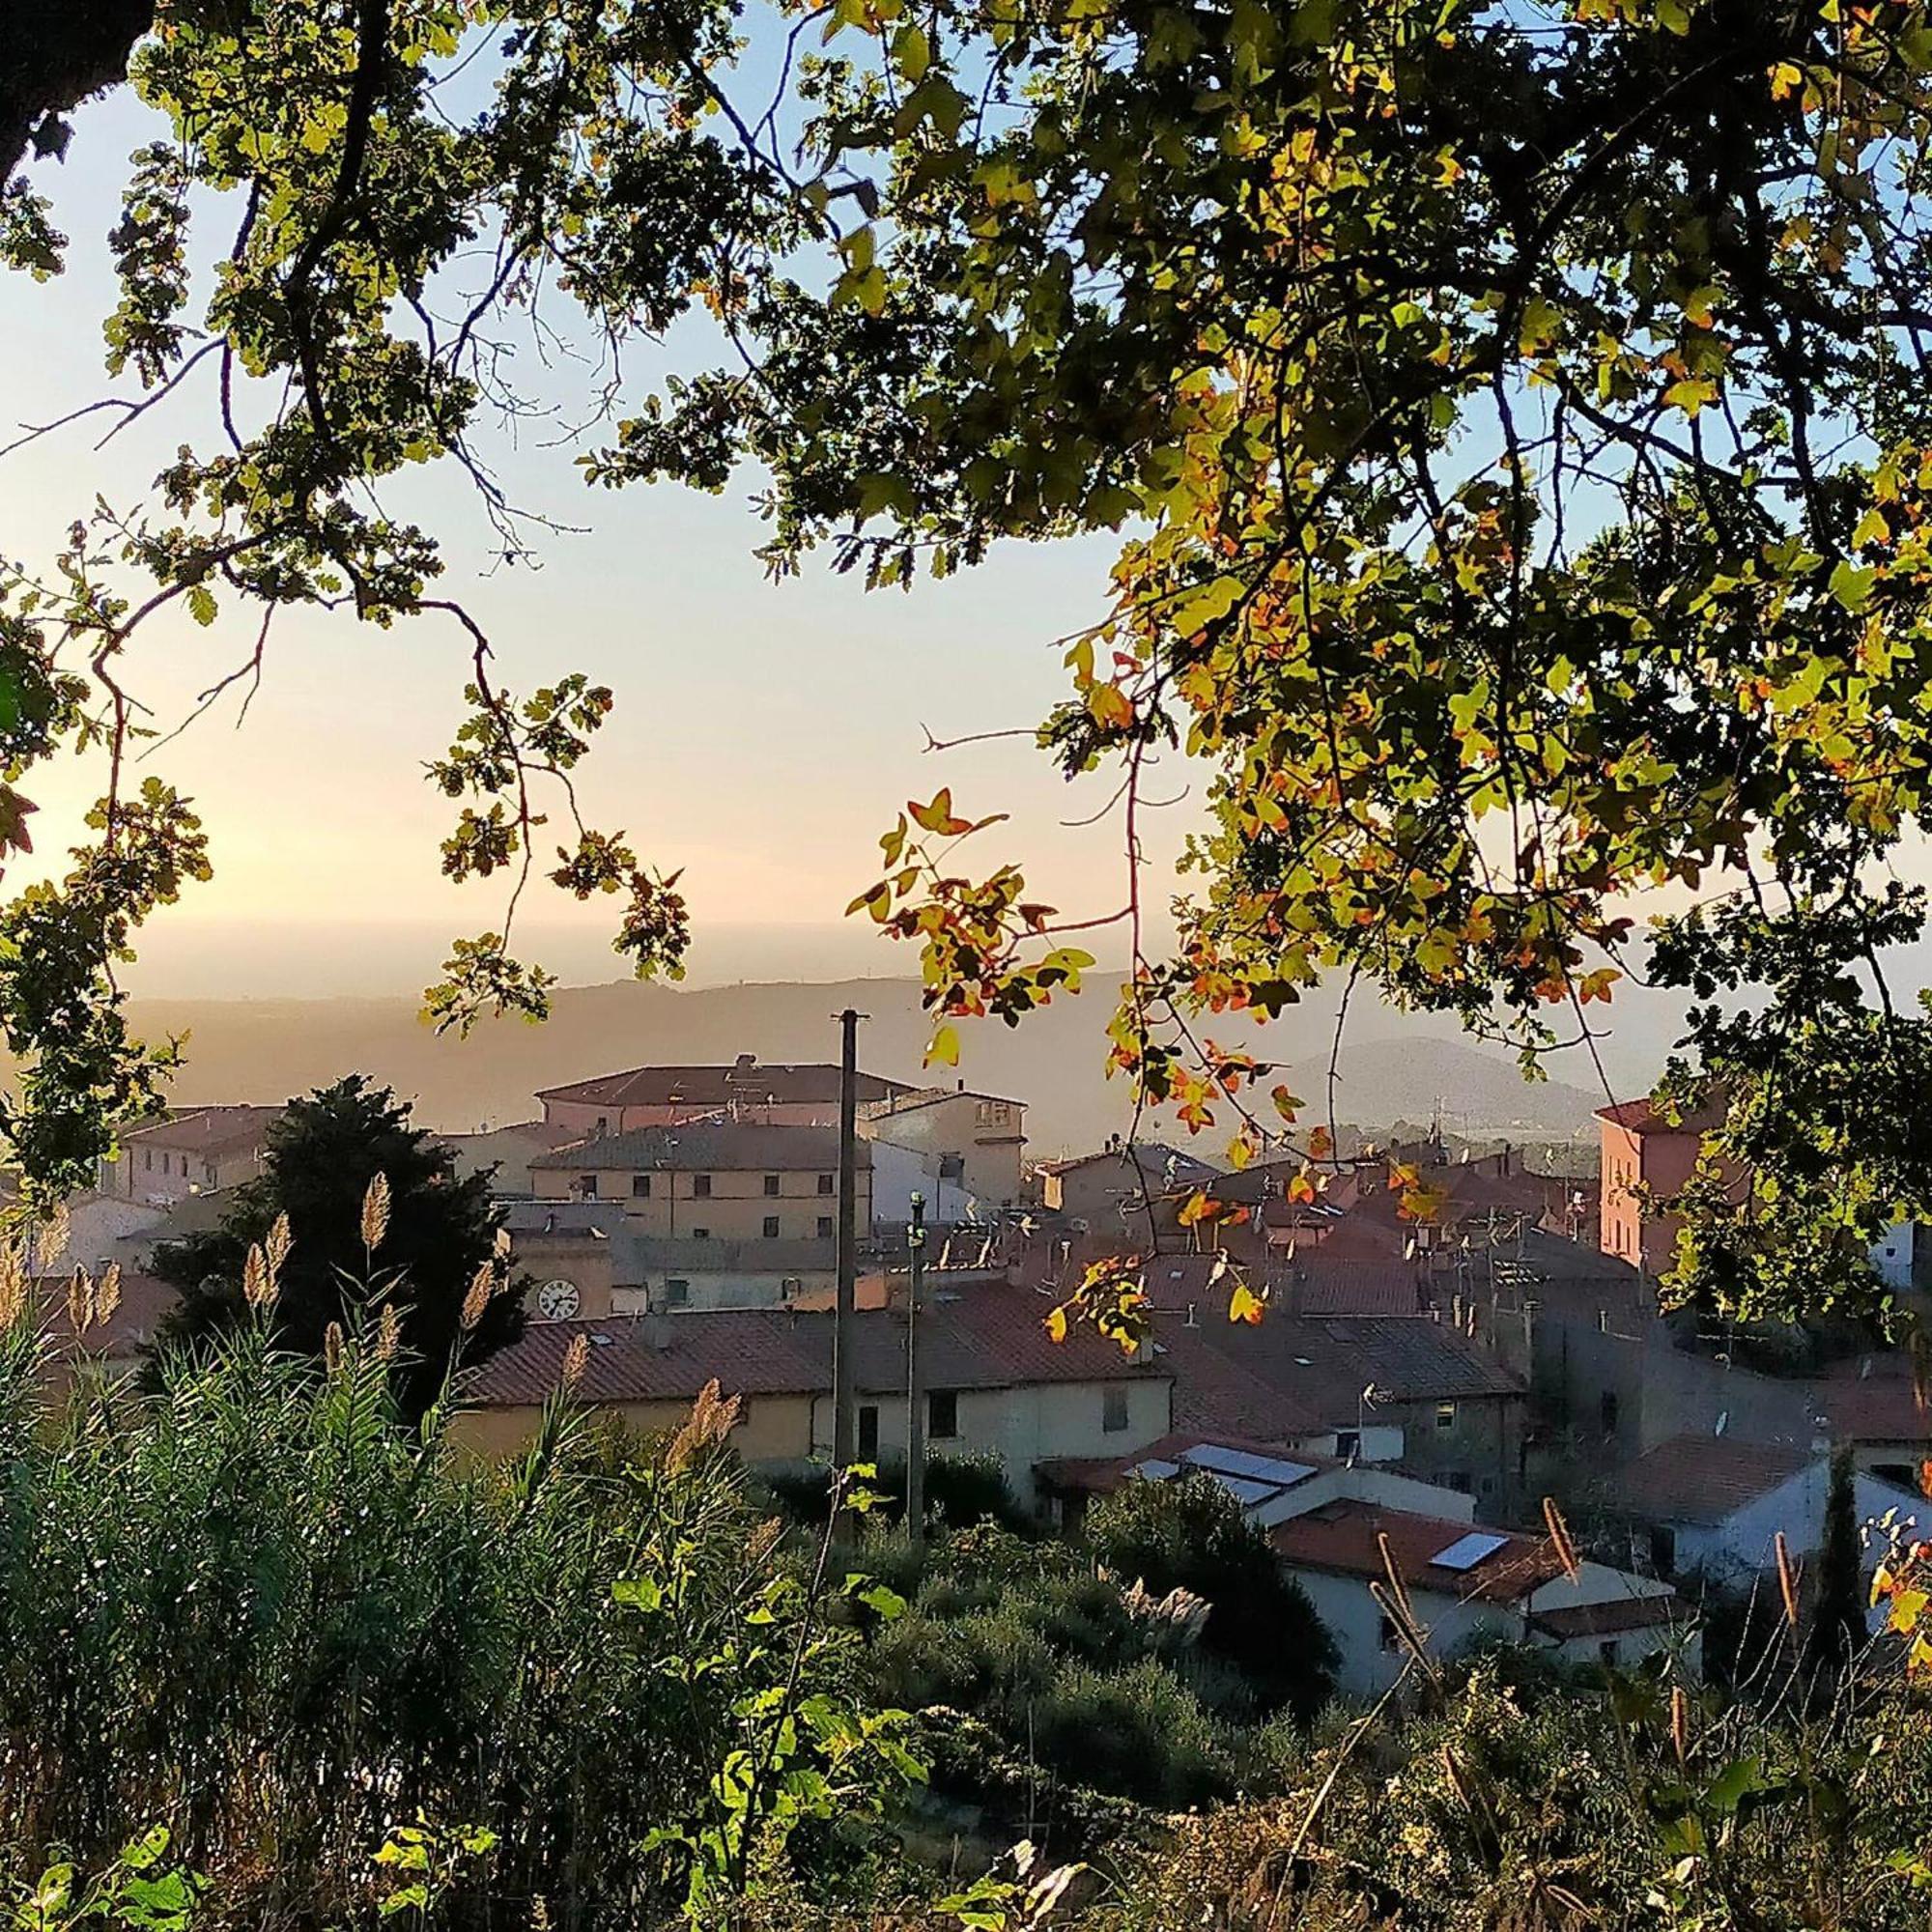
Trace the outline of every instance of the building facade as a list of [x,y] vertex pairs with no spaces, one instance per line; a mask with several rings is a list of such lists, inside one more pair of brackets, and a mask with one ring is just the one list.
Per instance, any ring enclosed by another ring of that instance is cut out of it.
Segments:
[[285,1110],[278,1106],[222,1105],[176,1111],[164,1120],[124,1132],[116,1157],[102,1163],[101,1192],[164,1208],[199,1194],[221,1190],[256,1177],[261,1172],[267,1129]]
[[1025,1103],[1015,1100],[969,1092],[962,1084],[952,1089],[901,1090],[859,1107],[859,1132],[869,1141],[888,1143],[921,1156],[933,1166],[939,1180],[958,1185],[984,1217],[1021,1204]]

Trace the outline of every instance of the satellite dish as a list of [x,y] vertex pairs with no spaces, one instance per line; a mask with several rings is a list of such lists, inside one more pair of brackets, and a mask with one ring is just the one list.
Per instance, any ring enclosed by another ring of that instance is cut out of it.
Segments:
[[558,1278],[546,1282],[539,1288],[537,1297],[538,1310],[544,1319],[551,1321],[568,1321],[578,1314],[581,1303],[580,1291],[572,1281]]

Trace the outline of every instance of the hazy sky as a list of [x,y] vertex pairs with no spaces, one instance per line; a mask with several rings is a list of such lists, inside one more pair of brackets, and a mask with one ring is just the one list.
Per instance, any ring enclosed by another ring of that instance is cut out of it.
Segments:
[[[499,680],[520,691],[570,668],[611,685],[618,700],[582,785],[591,822],[623,829],[666,868],[682,866],[698,931],[695,980],[908,970],[910,954],[839,921],[845,902],[875,875],[876,838],[902,801],[950,781],[962,810],[1011,811],[1013,823],[981,836],[976,867],[1021,859],[1041,896],[1088,914],[1113,909],[1122,893],[1117,823],[1073,832],[1059,822],[1098,809],[1106,789],[1065,785],[1024,740],[925,754],[923,724],[943,735],[1035,724],[1066,689],[1056,638],[1102,612],[1113,541],[1006,549],[976,573],[903,593],[870,593],[821,567],[774,586],[752,553],[763,530],[749,500],[755,477],[714,498],[671,487],[591,493],[577,478],[570,452],[531,438],[492,450],[512,497],[589,532],[543,537],[540,570],[488,570],[490,534],[467,482],[451,466],[384,494],[388,509],[416,517],[445,539],[449,588],[492,632]],[[420,776],[458,722],[468,648],[455,627],[433,615],[382,632],[345,615],[297,611],[277,618],[260,696],[238,732],[236,693],[146,765],[196,798],[210,824],[217,877],[152,927],[132,987],[164,994],[415,990],[434,975],[445,936],[495,926],[501,900],[488,885],[454,890],[439,877],[437,845],[451,810]],[[126,94],[81,113],[68,164],[34,171],[72,242],[67,276],[50,284],[0,277],[0,438],[105,395],[100,323],[114,301],[103,238],[117,216],[125,156],[153,125]],[[0,550],[38,568],[50,560],[65,526],[99,495],[131,509],[183,441],[206,451],[217,434],[211,362],[160,408],[97,452],[112,417],[98,415],[0,459]],[[168,726],[250,651],[256,616],[231,605],[210,632],[170,611],[144,627],[132,647],[131,684]],[[582,912],[545,887],[528,927],[569,980],[611,978],[608,904]],[[63,852],[100,776],[75,764],[32,780],[39,857]],[[521,385],[573,397],[583,382],[568,365],[547,375],[526,353]],[[640,394],[650,364],[635,355],[628,365]],[[1170,847],[1179,835],[1179,811],[1157,836]]]

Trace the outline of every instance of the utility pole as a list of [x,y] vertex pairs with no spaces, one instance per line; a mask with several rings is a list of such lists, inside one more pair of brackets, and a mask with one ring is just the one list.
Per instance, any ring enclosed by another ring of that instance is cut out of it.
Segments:
[[842,1032],[838,1162],[838,1206],[836,1255],[837,1279],[834,1329],[834,1421],[833,1453],[835,1473],[846,1470],[855,1459],[855,1417],[853,1347],[857,1255],[856,1198],[856,1033],[861,1014],[847,1008],[838,1016]]
[[906,1341],[907,1381],[905,1530],[915,1555],[923,1547],[925,1442],[923,1367],[919,1352],[919,1329],[923,1307],[923,1257],[926,1236],[923,1220],[924,1203],[923,1193],[915,1191],[910,1195],[909,1273]]

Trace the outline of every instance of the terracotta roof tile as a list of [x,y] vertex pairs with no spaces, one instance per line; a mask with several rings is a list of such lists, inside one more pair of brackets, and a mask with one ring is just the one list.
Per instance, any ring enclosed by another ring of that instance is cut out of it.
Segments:
[[[836,1064],[766,1064],[749,1060],[733,1065],[651,1065],[587,1078],[541,1091],[538,1099],[615,1106],[687,1104],[696,1107],[724,1106],[735,1098],[795,1104],[819,1102],[837,1104],[841,1071]],[[875,1100],[907,1089],[903,1083],[861,1072],[857,1082],[860,1100]]]
[[239,1104],[175,1110],[166,1120],[128,1129],[121,1136],[123,1143],[137,1142],[206,1155],[259,1145],[269,1126],[287,1111],[280,1105]]
[[1687,1435],[1662,1442],[1635,1460],[1615,1478],[1613,1492],[1617,1504],[1630,1514],[1661,1522],[1715,1523],[1770,1492],[1813,1462],[1819,1452],[1807,1447],[1749,1442],[1731,1437]]
[[[1372,1579],[1385,1574],[1379,1539],[1383,1536],[1406,1588],[1460,1599],[1513,1604],[1563,1573],[1548,1542],[1347,1499],[1323,1505],[1274,1526],[1268,1536],[1287,1564]],[[1493,1553],[1466,1569],[1449,1571],[1432,1560],[1455,1543],[1473,1535],[1496,1536],[1501,1543]]]
[[[817,1393],[832,1387],[832,1318],[829,1313],[756,1309],[532,1323],[519,1342],[477,1367],[470,1387],[472,1399],[490,1406],[538,1403],[557,1385],[564,1352],[580,1331],[592,1337],[582,1388],[585,1400],[607,1402],[689,1399],[715,1377],[725,1394]],[[1170,1379],[1165,1365],[1136,1362],[1090,1330],[1075,1330],[1064,1344],[1053,1344],[1041,1324],[1048,1304],[1033,1293],[1000,1285],[961,1290],[956,1300],[933,1299],[921,1323],[923,1377],[931,1388],[990,1388],[1033,1384]],[[903,1392],[905,1325],[902,1310],[861,1310],[853,1322],[855,1383],[862,1393],[887,1395]]]

